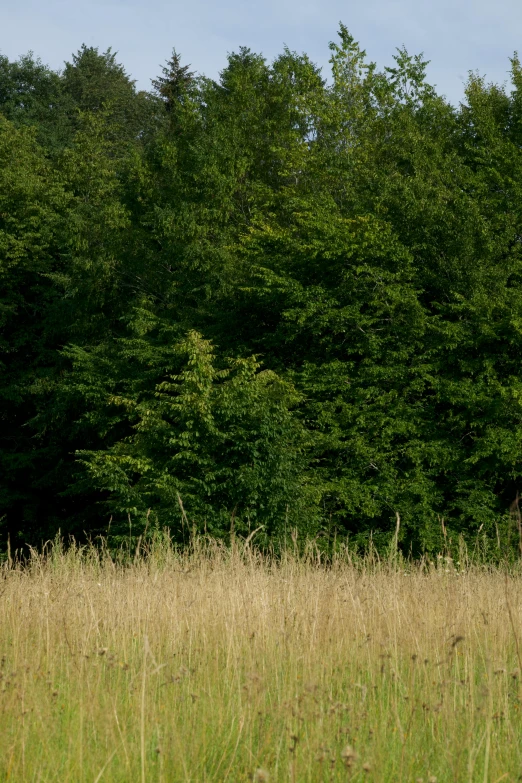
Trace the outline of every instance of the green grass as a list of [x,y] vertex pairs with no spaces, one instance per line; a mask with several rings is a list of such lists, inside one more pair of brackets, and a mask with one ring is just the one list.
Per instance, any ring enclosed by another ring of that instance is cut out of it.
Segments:
[[450,560],[433,566],[354,561],[347,554],[325,568],[318,557],[287,554],[277,562],[238,545],[231,550],[210,543],[182,556],[166,542],[123,566],[104,551],[56,548],[23,564],[4,564],[0,586],[0,781],[152,781],[407,781],[517,781],[522,779],[522,695],[517,647],[522,628],[522,581],[497,569],[475,566],[459,572]]

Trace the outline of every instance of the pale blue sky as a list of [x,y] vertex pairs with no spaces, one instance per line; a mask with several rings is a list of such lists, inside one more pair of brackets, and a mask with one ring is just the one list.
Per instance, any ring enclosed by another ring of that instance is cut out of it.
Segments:
[[30,0],[0,0],[0,51],[12,59],[31,49],[53,68],[61,68],[65,60],[84,42],[104,50],[110,46],[118,52],[118,59],[142,88],[148,88],[174,46],[181,54],[184,62],[200,73],[215,78],[226,63],[226,53],[245,45],[271,59],[287,44],[292,50],[305,51],[318,64],[327,67],[329,54],[328,42],[335,38],[339,20],[343,21],[378,66],[390,65],[396,47],[405,44],[411,54],[423,52],[430,61],[429,78],[454,104],[461,99],[463,82],[469,70],[477,70],[491,81],[505,82],[509,66],[509,58],[516,49],[522,50],[522,0],[351,0],[259,0],[255,2],[235,0],[148,0]]

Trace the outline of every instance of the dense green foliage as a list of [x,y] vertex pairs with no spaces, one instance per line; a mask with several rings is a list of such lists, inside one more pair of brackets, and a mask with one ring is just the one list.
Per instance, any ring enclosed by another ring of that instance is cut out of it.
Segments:
[[28,55],[13,63],[0,56],[0,522],[3,540],[36,542],[57,532],[78,535],[125,528],[167,524],[181,541],[191,528],[221,536],[232,527],[245,533],[261,526],[267,537],[292,531],[386,542],[400,514],[402,547],[416,552],[437,547],[444,532],[495,536],[522,482],[522,67],[514,55],[510,90],[470,75],[463,104],[454,108],[425,81],[425,62],[399,49],[393,67],[379,72],[342,25],[337,43],[331,44],[331,78],[326,79],[307,57],[286,50],[271,64],[244,48],[231,56],[218,82],[194,74],[175,51],[148,93],[138,91],[114,54],[83,46],[59,74]]

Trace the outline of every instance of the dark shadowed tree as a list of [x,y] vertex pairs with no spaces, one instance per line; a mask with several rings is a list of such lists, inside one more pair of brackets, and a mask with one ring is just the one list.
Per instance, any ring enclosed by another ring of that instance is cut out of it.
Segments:
[[175,108],[177,103],[183,100],[183,96],[187,93],[194,81],[195,73],[190,71],[190,65],[181,66],[181,58],[174,48],[171,58],[162,69],[162,75],[151,81],[156,94],[161,98],[165,105],[167,112],[172,112]]

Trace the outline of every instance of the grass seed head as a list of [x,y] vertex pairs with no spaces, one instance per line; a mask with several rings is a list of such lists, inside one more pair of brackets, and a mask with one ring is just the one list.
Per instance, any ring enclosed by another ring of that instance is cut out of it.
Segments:
[[357,758],[357,754],[351,745],[346,745],[344,749],[341,752],[341,757],[345,765],[349,768],[355,762]]

